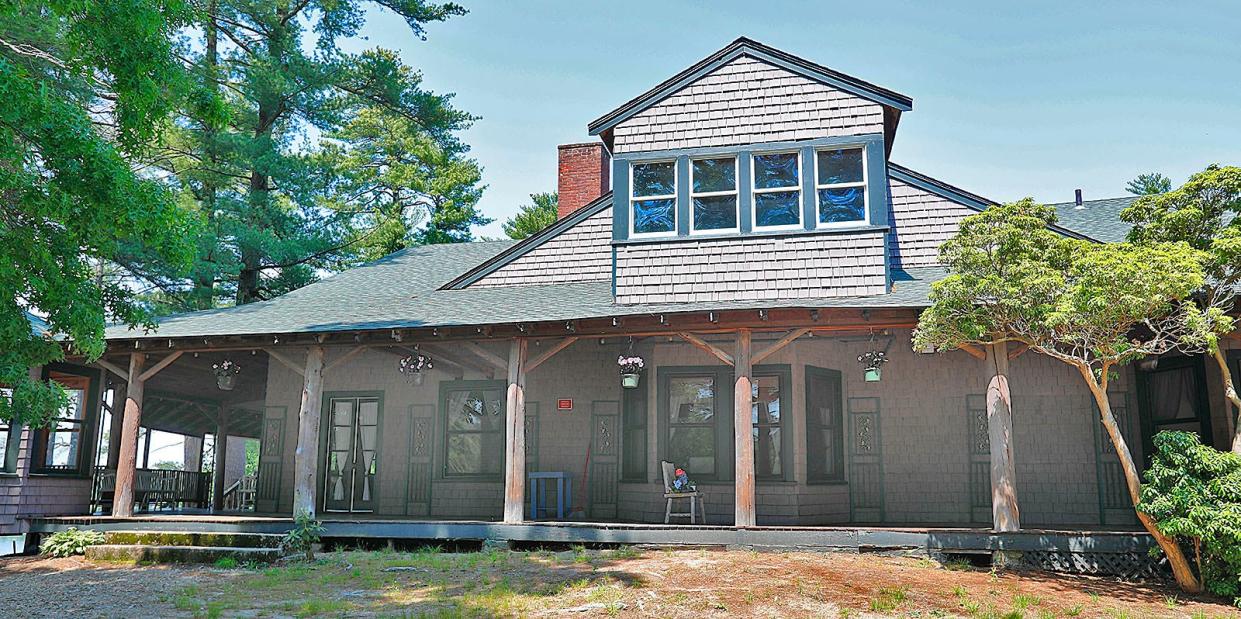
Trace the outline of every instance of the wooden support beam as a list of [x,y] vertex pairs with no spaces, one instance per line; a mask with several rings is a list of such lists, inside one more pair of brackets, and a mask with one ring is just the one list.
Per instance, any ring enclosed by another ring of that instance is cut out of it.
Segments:
[[960,344],[959,349],[980,360],[985,360],[987,356],[986,352],[970,344]]
[[1029,345],[1021,344],[1008,352],[1008,360],[1013,360],[1019,357],[1029,351]]
[[[469,351],[499,371],[507,371],[510,366],[509,361],[493,353],[475,342],[470,341],[460,342],[461,347]],[[515,338],[524,340],[523,338]]]
[[714,356],[730,367],[735,365],[733,356],[727,352],[691,333],[685,332],[678,332],[677,336],[694,346]]
[[145,353],[138,352],[130,354],[128,375],[136,378],[127,382],[126,400],[124,407],[124,415],[113,497],[112,516],[129,517],[133,516],[134,500],[134,480],[136,475],[138,434],[140,430],[144,391],[144,382],[141,378],[145,361]]
[[[459,355],[446,352],[443,348],[435,346],[422,345],[421,349],[432,355],[434,361],[446,361],[463,369],[470,369],[488,376],[494,376],[495,369],[490,365],[472,356]],[[403,348],[411,354],[418,352],[411,348]]]
[[149,368],[144,371],[139,379],[144,382],[149,380],[161,371],[177,360],[184,353],[181,351],[174,351]]
[[525,394],[527,339],[517,338],[510,343],[509,360],[507,371],[508,382],[506,405],[505,493],[503,517],[505,523],[522,523],[525,503],[526,474],[525,469]]
[[322,345],[311,346],[308,352],[304,371],[302,373],[304,380],[299,417],[298,438],[295,454],[295,468],[293,514],[296,516],[304,513],[313,518],[316,512],[316,469],[318,450],[318,441],[320,424],[324,361],[324,349]]
[[751,415],[753,395],[752,391],[751,332],[747,329],[740,329],[737,334],[734,370],[735,379],[734,392],[735,484],[735,527],[750,527],[756,525],[755,494],[755,470]]
[[992,362],[987,364],[992,371],[986,396],[990,460],[990,473],[992,496],[993,526],[995,532],[1013,532],[1020,530],[1020,519],[1017,499],[1015,465],[1013,454],[1012,423],[1012,404],[1008,378],[1009,358],[1006,341],[991,345]]
[[797,339],[805,335],[812,330],[808,328],[801,328],[792,330],[782,338],[753,355],[752,364],[759,364],[771,356],[778,352]]
[[114,364],[100,357],[95,363],[99,366],[109,371],[127,381],[129,380],[129,372]]
[[228,439],[228,415],[225,407],[220,407],[217,412],[217,425],[215,435],[213,481],[211,507],[212,511],[217,513],[223,510],[227,459]]
[[368,348],[367,346],[357,346],[325,365],[324,371],[327,372],[360,353]]
[[526,370],[527,373],[531,372],[558,353],[576,342],[579,338],[575,336],[571,336],[562,339],[554,344],[532,359],[527,363]]
[[263,348],[270,358],[274,359],[299,375],[304,377],[304,368],[285,356],[282,352],[278,352],[271,348]]

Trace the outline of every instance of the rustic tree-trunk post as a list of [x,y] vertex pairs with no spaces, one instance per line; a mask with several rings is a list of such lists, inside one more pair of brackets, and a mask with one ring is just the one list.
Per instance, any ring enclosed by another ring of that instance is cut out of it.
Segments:
[[293,515],[306,514],[313,519],[316,512],[316,471],[324,363],[324,349],[321,344],[310,347],[307,355],[304,373],[304,384],[301,399],[299,418],[298,439],[295,455],[295,471]]
[[508,359],[506,411],[505,488],[503,519],[504,523],[519,523],[523,521],[523,510],[525,503],[526,474],[525,469],[525,394],[527,341],[521,337],[511,341]]
[[219,512],[223,510],[224,500],[225,478],[227,459],[227,444],[228,420],[226,408],[220,407],[217,413],[217,425],[215,437],[214,453],[212,499],[212,512]]
[[735,381],[734,392],[735,483],[735,527],[753,527],[756,523],[755,500],[755,468],[751,418],[752,410],[752,397],[751,332],[747,329],[740,329],[737,334],[737,342],[734,364]]
[[120,449],[123,433],[123,425],[125,404],[116,402],[118,394],[114,393],[112,404],[110,408],[111,417],[109,427],[108,441],[107,464],[106,468],[115,471],[118,467],[120,456]]
[[1231,453],[1241,455],[1241,417],[1234,421],[1234,417],[1229,414],[1229,404],[1237,410],[1239,416],[1241,416],[1241,397],[1238,393],[1234,379],[1222,350],[1217,346],[1213,354],[1221,373],[1225,397],[1224,413],[1226,418],[1232,425],[1233,436],[1231,442]]
[[145,360],[145,354],[140,352],[130,354],[129,374],[124,407],[123,420],[114,489],[112,515],[118,517],[129,517],[133,516],[134,500],[134,483],[137,465],[137,445],[140,428],[145,381],[141,377]]
[[1011,532],[1020,530],[1020,520],[1016,489],[1015,463],[1013,454],[1012,403],[1008,377],[1009,371],[1008,346],[1002,341],[991,345],[990,354],[994,371],[988,386],[986,400],[989,438],[990,470],[994,532]]
[[1137,469],[1130,451],[1113,414],[1107,392],[1107,374],[1111,367],[1104,367],[1101,372],[1102,378],[1096,381],[1091,368],[1080,365],[1076,366],[1085,379],[1099,409],[1102,423],[1107,431],[1120,462],[1127,486],[1137,517],[1165,553],[1178,585],[1187,592],[1199,593],[1204,589],[1178,543],[1159,531],[1153,519],[1136,507],[1140,503],[1141,484]]

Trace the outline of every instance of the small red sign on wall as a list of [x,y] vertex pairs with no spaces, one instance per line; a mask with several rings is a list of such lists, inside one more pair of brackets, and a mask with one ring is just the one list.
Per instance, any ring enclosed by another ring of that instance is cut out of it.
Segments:
[[573,399],[557,399],[557,409],[563,411],[569,411],[573,409]]

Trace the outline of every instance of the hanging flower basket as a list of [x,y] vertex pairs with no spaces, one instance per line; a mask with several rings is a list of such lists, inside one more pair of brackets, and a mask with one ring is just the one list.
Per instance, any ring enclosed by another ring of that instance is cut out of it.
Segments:
[[212,368],[217,380],[217,386],[220,390],[231,391],[235,388],[237,377],[240,373],[241,369],[239,365],[229,360],[225,360],[219,363],[213,364]]
[[881,379],[882,366],[887,362],[886,352],[879,350],[874,350],[860,354],[857,361],[864,366],[864,378],[866,382],[879,382]]
[[628,389],[638,388],[640,379],[640,375],[644,367],[644,361],[642,357],[638,356],[628,356],[620,355],[617,362],[621,375],[622,383],[622,387]]
[[426,371],[433,369],[433,361],[430,356],[419,352],[419,353],[408,355],[400,360],[398,369],[400,373],[408,378],[415,385],[422,385]]

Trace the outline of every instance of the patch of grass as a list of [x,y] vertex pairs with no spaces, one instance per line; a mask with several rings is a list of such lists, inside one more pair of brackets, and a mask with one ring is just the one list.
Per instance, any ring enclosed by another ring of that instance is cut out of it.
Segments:
[[908,587],[886,587],[880,589],[876,598],[871,599],[869,604],[870,608],[873,612],[890,612],[894,610],[904,602],[907,597]]
[[950,571],[970,571],[973,569],[973,565],[969,561],[962,559],[952,559],[943,564],[944,568]]
[[311,617],[317,615],[331,613],[337,613],[341,614],[350,609],[350,605],[346,602],[342,600],[332,600],[321,598],[310,598],[295,606],[291,609],[296,617]]
[[238,566],[238,561],[233,557],[221,557],[214,562],[214,567],[220,569],[236,569]]
[[573,559],[575,563],[586,563],[590,561],[589,555],[584,545],[579,544],[572,546]]
[[952,592],[954,596],[960,599],[968,598],[968,590],[964,586],[958,585],[953,588]]
[[1167,608],[1172,609],[1176,608],[1180,605],[1180,601],[1178,597],[1174,595],[1170,596],[1166,596],[1164,599],[1164,603]]
[[1042,603],[1042,599],[1038,596],[1023,594],[1018,594],[1013,597],[1013,606],[1018,610],[1025,610],[1031,607],[1040,605]]
[[1066,609],[1063,611],[1066,616],[1072,617],[1076,617],[1081,615],[1084,610],[1083,606],[1079,604]]
[[617,559],[633,559],[638,558],[641,554],[634,546],[625,545],[617,548],[611,552],[611,557]]

